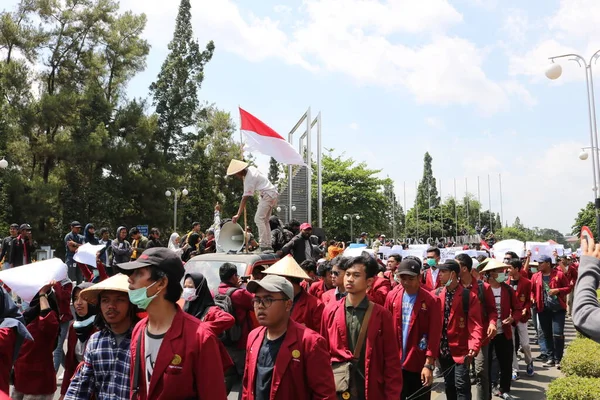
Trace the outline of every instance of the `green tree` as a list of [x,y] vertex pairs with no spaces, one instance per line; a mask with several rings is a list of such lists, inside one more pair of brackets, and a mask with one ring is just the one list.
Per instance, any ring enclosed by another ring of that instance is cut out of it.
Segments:
[[269,181],[275,185],[277,187],[279,187],[280,175],[281,170],[278,162],[272,157],[271,156],[269,163],[269,170],[268,177]]
[[198,113],[199,104],[198,93],[204,78],[204,66],[211,60],[214,50],[214,44],[211,40],[204,51],[200,51],[198,41],[193,38],[190,0],[181,0],[177,17],[175,31],[172,39],[168,46],[169,54],[163,64],[156,82],[151,84],[150,89],[153,96],[153,101],[158,115],[159,143],[165,157],[172,153],[178,156],[184,155],[189,149],[189,143],[195,141],[195,133],[184,133],[185,129],[193,125]]
[[438,195],[436,184],[436,180],[433,175],[432,164],[432,158],[427,151],[424,156],[424,161],[423,176],[418,186],[416,201],[418,205],[420,213],[424,213],[427,219],[428,216],[428,211],[439,207],[440,199]]
[[581,234],[581,228],[584,226],[588,226],[595,235],[598,231],[596,220],[596,211],[593,202],[588,202],[585,207],[580,210],[572,226],[572,234],[578,236]]

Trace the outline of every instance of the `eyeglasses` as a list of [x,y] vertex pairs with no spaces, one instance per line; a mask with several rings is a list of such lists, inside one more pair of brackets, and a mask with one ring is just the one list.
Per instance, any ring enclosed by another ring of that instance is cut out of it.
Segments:
[[338,271],[331,271],[331,275],[333,276],[337,276],[336,277],[340,275],[340,272]]
[[260,304],[265,308],[269,308],[275,300],[276,301],[286,301],[289,299],[276,299],[269,297],[261,298],[255,297],[252,299],[252,303],[255,308]]

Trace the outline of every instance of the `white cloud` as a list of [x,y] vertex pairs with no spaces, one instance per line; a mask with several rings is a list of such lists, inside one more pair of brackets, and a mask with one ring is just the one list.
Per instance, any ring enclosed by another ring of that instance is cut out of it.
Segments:
[[357,122],[353,122],[349,124],[349,127],[350,129],[355,131],[359,129],[359,124]]
[[437,130],[444,130],[445,126],[442,120],[437,117],[428,117],[425,119],[425,123],[430,127]]
[[532,23],[525,12],[519,9],[510,9],[507,14],[508,14],[504,21],[502,29],[509,37],[513,41],[519,43],[523,43],[529,30]]
[[600,19],[600,3],[596,0],[561,0],[559,8],[553,16],[549,20],[549,25],[550,29],[555,30],[566,39],[578,38],[583,39],[587,39],[590,37],[598,37],[600,34],[600,27],[598,23]]

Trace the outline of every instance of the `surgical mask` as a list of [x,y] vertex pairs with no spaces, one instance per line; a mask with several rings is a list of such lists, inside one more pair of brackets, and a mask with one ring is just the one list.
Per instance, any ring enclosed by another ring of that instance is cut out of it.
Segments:
[[436,265],[436,260],[434,259],[427,259],[427,264],[431,267],[437,266]]
[[76,321],[73,323],[73,327],[74,329],[78,329],[86,327],[92,324],[95,320],[96,316],[94,314],[86,319],[81,321]]
[[496,276],[496,281],[500,283],[507,281],[506,280],[506,274],[504,273],[498,273],[497,278]]
[[193,301],[197,299],[196,290],[195,288],[184,288],[182,297],[184,300],[185,301],[189,302]]
[[154,295],[150,297],[147,296],[147,289],[151,287],[157,283],[157,281],[147,287],[131,290],[128,291],[129,298],[131,303],[139,307],[140,309],[145,310],[151,302],[158,294],[160,290]]
[[445,285],[447,287],[451,286],[452,282],[453,284],[453,279],[449,279]]

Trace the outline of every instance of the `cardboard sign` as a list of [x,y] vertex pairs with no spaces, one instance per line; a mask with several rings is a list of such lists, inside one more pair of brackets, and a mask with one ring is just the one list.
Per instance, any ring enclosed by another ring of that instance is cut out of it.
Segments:
[[478,255],[478,251],[473,249],[468,249],[470,250],[462,250],[455,252],[455,256],[457,256],[460,254],[466,254],[470,257],[472,258],[476,258]]
[[27,302],[31,302],[32,300],[42,287],[54,280],[59,282],[67,277],[67,265],[61,260],[56,257],[51,259],[37,262],[6,270],[0,271],[0,280],[12,289],[16,294]]
[[91,266],[96,269],[96,254],[105,248],[105,245],[93,245],[90,243],[86,243],[78,248],[76,253],[74,254],[73,259],[77,262]]
[[526,249],[531,251],[531,261],[539,261],[540,256],[545,255],[552,258],[554,249],[548,242],[526,242]]
[[510,240],[505,240],[495,243],[492,249],[493,254],[495,259],[503,260],[506,252],[511,251],[516,253],[520,258],[525,257],[525,243],[521,241],[513,239],[508,239]]

